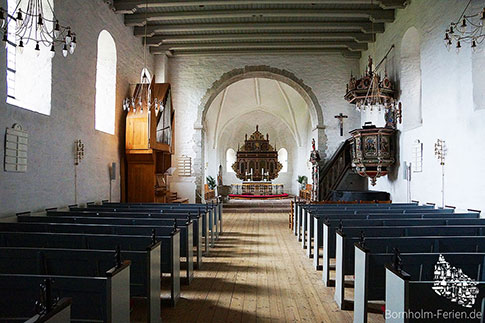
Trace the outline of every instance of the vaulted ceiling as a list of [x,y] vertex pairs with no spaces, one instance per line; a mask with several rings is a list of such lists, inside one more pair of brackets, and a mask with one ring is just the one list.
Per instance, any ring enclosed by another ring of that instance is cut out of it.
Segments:
[[125,25],[134,27],[134,34],[142,39],[147,32],[147,42],[153,54],[181,55],[222,54],[246,54],[317,53],[338,52],[345,56],[360,57],[362,51],[366,50],[369,43],[375,41],[375,34],[384,32],[386,23],[394,22],[396,10],[405,7],[407,0],[205,0],[113,0],[114,11],[125,16]]
[[[241,80],[230,85],[218,94],[212,103],[207,113],[205,121],[206,136],[213,148],[218,147],[219,141],[230,133],[233,134],[238,124],[244,121],[254,127],[256,123],[265,127],[264,133],[269,132],[273,139],[276,129],[276,122],[284,126],[286,137],[292,137],[297,146],[302,146],[307,140],[307,129],[311,129],[310,113],[304,98],[294,89],[285,83],[275,80],[264,78],[251,78]],[[264,112],[264,115],[256,112]],[[241,136],[237,131],[235,134]],[[241,93],[246,93],[242,97]],[[236,139],[242,140],[242,137]]]

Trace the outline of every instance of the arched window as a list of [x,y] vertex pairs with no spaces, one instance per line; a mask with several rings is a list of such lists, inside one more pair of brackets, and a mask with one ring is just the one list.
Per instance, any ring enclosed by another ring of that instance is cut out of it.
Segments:
[[288,153],[286,149],[285,148],[281,148],[278,152],[278,160],[283,166],[280,172],[281,173],[286,173],[288,170]]
[[115,126],[115,111],[116,89],[116,71],[117,61],[116,44],[110,33],[104,30],[99,34],[98,41],[96,77],[96,90],[95,113],[95,129],[111,134],[114,134]]
[[[6,102],[19,107],[50,116],[51,108],[52,59],[51,55],[50,47],[46,47],[41,44],[39,53],[33,49],[36,44],[33,40],[27,42],[24,37],[25,49],[15,46],[19,43],[19,39],[15,32],[15,21],[11,21],[8,28],[7,56],[7,95]],[[28,1],[8,0],[7,4],[9,13],[13,15],[17,6],[25,12],[27,8]],[[50,10],[44,10],[45,15],[44,22],[50,30],[52,26],[52,14]],[[45,9],[49,5],[46,0],[42,0],[41,2]],[[50,1],[51,5],[54,5],[53,1]]]
[[410,130],[418,127],[422,125],[422,113],[421,98],[422,94],[421,75],[421,57],[420,53],[421,37],[418,31],[415,27],[411,27],[405,33],[401,43],[401,86],[402,91],[401,100],[406,110],[406,116],[403,123],[404,130]]
[[229,148],[226,152],[226,172],[230,173],[234,173],[232,166],[236,161],[236,153],[233,148]]

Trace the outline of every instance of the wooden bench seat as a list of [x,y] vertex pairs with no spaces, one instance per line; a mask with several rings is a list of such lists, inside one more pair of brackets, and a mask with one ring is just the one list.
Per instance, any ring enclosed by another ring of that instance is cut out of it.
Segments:
[[[421,226],[444,225],[485,225],[485,219],[476,218],[475,214],[470,218],[463,217],[455,218],[449,218],[446,213],[443,217],[436,213],[434,217],[412,218],[391,217],[387,218],[375,218],[371,215],[364,219],[355,219],[354,217],[334,219],[314,219],[314,227],[313,250],[313,263],[316,270],[322,270],[320,259],[322,258],[319,248],[323,248],[326,253],[326,257],[334,258],[335,252],[335,234],[337,229],[341,226],[344,228],[348,227],[369,226]],[[328,249],[323,246],[328,245]]]
[[120,268],[111,268],[102,276],[85,276],[47,275],[0,273],[0,317],[20,317],[28,313],[27,318],[33,315],[34,303],[38,298],[40,285],[48,277],[54,281],[53,294],[62,297],[72,297],[72,322],[115,322],[126,323],[130,322],[130,311],[129,292],[130,270],[128,261]]
[[[189,220],[193,222],[193,243],[196,250],[196,269],[201,267],[203,250],[207,255],[209,246],[208,243],[206,213],[200,213],[196,212],[185,214],[187,213],[163,213],[157,212],[153,213],[140,211],[134,212],[116,212],[82,211],[48,211],[47,216],[87,217],[129,218],[144,219],[158,219],[160,225],[164,225],[173,226],[175,221],[179,227],[184,225]],[[140,221],[136,223],[139,225]]]
[[[96,217],[44,216],[17,216],[19,223],[34,223],[51,224],[43,227],[47,232],[74,233],[105,234],[116,235],[137,235],[151,237],[154,229],[157,237],[162,239],[162,247],[169,255],[171,251],[164,246],[171,243],[170,239],[163,239],[164,236],[170,236],[174,230],[174,226],[160,226],[160,221],[156,219],[109,218]],[[185,222],[179,227],[180,233],[179,245],[180,255],[185,258],[186,279],[184,281],[188,284],[192,281],[194,276],[193,269],[193,222]],[[9,231],[15,229],[15,226],[10,226]],[[74,225],[54,225],[57,224],[68,224],[70,223]],[[7,223],[4,227],[9,228]],[[19,225],[19,230],[23,229]]]
[[[146,251],[148,246],[152,245],[152,238],[145,236],[122,235],[67,233],[24,232],[0,232],[0,246],[7,247],[32,247],[76,249],[114,250],[118,245],[122,252],[131,251]],[[161,251],[160,272],[170,275],[170,298],[167,302],[174,307],[180,297],[180,258],[179,247],[180,231],[169,236],[157,237],[161,242]]]

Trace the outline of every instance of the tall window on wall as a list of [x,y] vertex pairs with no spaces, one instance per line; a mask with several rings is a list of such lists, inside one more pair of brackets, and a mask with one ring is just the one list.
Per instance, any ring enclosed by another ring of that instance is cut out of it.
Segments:
[[[15,47],[18,42],[15,33],[15,23],[10,23],[7,35],[7,97],[6,102],[19,107],[46,115],[50,115],[51,111],[52,60],[49,48],[41,46],[40,52],[34,50],[36,43],[31,41],[25,46],[25,50]],[[8,0],[7,3],[9,13],[13,13],[18,3],[18,0]],[[46,13],[50,14],[50,17],[46,16],[44,20],[45,25],[51,23],[47,20],[52,20],[52,14],[48,9]],[[27,1],[22,1],[20,8],[26,12]],[[47,0],[42,0],[43,6],[48,6]],[[54,5],[53,1],[50,1],[51,5]]]
[[421,37],[418,31],[415,27],[411,27],[406,32],[402,40],[401,47],[401,86],[402,92],[401,99],[406,110],[406,115],[403,124],[405,130],[410,130],[418,127],[422,125],[422,93],[421,70],[421,57],[420,53]]
[[226,152],[226,172],[230,173],[234,173],[234,169],[233,171],[232,166],[236,161],[236,153],[233,148],[229,148]]
[[280,172],[281,173],[286,173],[288,170],[288,153],[286,149],[284,148],[282,148],[278,150],[278,160],[283,166]]
[[95,112],[95,129],[101,131],[114,135],[115,125],[116,83],[116,77],[117,55],[115,42],[110,33],[103,29],[99,35],[98,40],[96,78],[96,89]]

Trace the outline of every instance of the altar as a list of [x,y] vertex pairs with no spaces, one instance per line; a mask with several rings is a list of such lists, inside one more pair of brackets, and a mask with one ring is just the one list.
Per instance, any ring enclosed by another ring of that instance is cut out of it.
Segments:
[[252,182],[246,181],[248,182],[243,182],[239,184],[231,184],[232,190],[232,194],[245,195],[255,195],[262,196],[275,195],[279,195],[284,193],[284,184],[274,184],[271,182],[264,181],[256,182]]
[[278,155],[277,151],[270,143],[268,133],[265,137],[259,130],[259,126],[256,126],[256,131],[249,136],[246,133],[243,147],[239,147],[236,156],[236,161],[232,166],[237,178],[241,179],[243,183],[231,184],[231,191],[230,198],[251,199],[260,199],[285,198],[289,195],[284,193],[284,185],[271,182],[278,177],[279,172],[282,168],[282,164],[278,160]]

